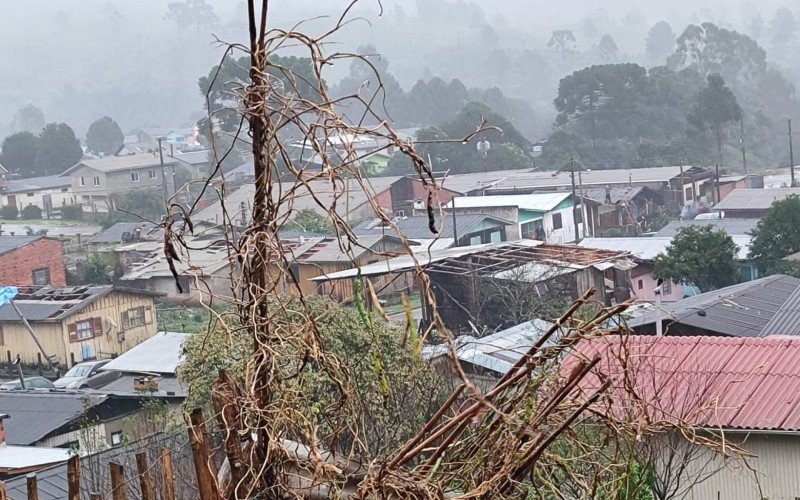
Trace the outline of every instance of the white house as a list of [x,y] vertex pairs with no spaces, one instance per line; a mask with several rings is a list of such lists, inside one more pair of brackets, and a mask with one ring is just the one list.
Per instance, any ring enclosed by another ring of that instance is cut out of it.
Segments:
[[55,210],[59,210],[62,206],[75,204],[77,198],[71,188],[71,182],[69,178],[57,176],[50,176],[11,180],[6,180],[0,188],[0,205],[15,205],[20,212],[28,205],[34,205],[41,209],[42,213],[46,216]]

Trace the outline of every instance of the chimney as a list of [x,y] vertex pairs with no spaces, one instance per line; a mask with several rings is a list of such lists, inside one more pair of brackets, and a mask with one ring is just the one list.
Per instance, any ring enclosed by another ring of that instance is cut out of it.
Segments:
[[5,435],[4,420],[10,418],[10,415],[6,414],[0,414],[0,448],[2,448],[6,447]]

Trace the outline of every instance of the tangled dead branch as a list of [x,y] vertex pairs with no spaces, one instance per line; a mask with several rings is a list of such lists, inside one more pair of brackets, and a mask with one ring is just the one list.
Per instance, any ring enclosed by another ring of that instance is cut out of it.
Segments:
[[[348,362],[328,349],[320,325],[330,312],[318,312],[302,292],[291,269],[292,252],[278,232],[290,220],[296,199],[309,198],[330,220],[342,250],[355,265],[354,250],[361,245],[348,223],[347,202],[352,188],[366,192],[376,218],[399,234],[408,252],[408,242],[379,205],[361,167],[363,156],[348,138],[366,137],[409,158],[426,193],[426,210],[432,235],[437,235],[443,209],[438,204],[440,186],[429,164],[393,131],[378,106],[383,89],[376,71],[377,87],[346,96],[332,97],[323,82],[326,66],[351,57],[372,68],[369,57],[326,51],[329,38],[346,25],[353,2],[330,31],[312,37],[297,29],[269,29],[267,24],[268,2],[248,1],[249,45],[227,44],[226,53],[245,52],[250,58],[247,82],[226,82],[223,101],[238,104],[230,115],[251,146],[256,184],[250,220],[241,234],[225,210],[223,223],[231,251],[233,312],[215,317],[230,346],[245,338],[247,347],[238,377],[222,371],[213,391],[218,419],[224,432],[227,473],[218,486],[225,498],[501,498],[532,494],[544,497],[562,496],[571,489],[575,496],[609,495],[641,487],[645,482],[630,472],[633,455],[629,446],[641,429],[595,410],[607,396],[608,380],[587,397],[580,397],[575,389],[598,361],[589,359],[565,376],[559,369],[563,353],[582,339],[598,334],[602,325],[627,307],[627,303],[600,309],[587,321],[577,321],[573,313],[591,301],[591,290],[572,304],[550,330],[488,392],[481,392],[466,374],[457,357],[454,343],[436,310],[429,281],[418,261],[415,273],[434,318],[431,327],[447,345],[458,388],[431,406],[426,423],[401,436],[406,442],[376,449],[373,427],[378,420],[363,410],[376,400],[385,408],[407,404],[396,389],[377,331],[380,318],[368,311],[357,279],[354,306],[365,331],[371,336],[370,356],[378,394],[364,394]],[[170,263],[189,250],[185,236],[193,231],[192,212],[175,203],[165,221],[165,253]],[[304,51],[310,65],[310,78],[281,63],[277,53],[287,48]],[[334,394],[322,408],[307,387],[311,373]],[[325,168],[317,170],[310,158],[294,156],[288,144],[300,141]],[[208,125],[214,133],[222,115],[209,106]],[[360,110],[358,121],[345,120],[341,111],[351,105]],[[225,152],[214,152],[218,160],[212,179],[219,177]],[[482,121],[464,143],[489,127]],[[317,187],[324,181],[330,196],[322,196]]]

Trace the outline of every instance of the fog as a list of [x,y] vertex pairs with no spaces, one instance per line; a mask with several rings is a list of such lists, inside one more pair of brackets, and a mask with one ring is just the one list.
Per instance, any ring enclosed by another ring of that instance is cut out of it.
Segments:
[[[352,17],[361,17],[338,34],[330,50],[353,50],[370,43],[388,63],[388,71],[407,92],[418,79],[458,79],[468,88],[499,88],[505,97],[525,99],[527,118],[517,127],[531,141],[543,139],[551,132],[556,111],[553,105],[560,79],[574,71],[595,64],[630,61],[648,68],[665,64],[646,55],[645,42],[649,29],[658,21],[667,21],[677,37],[691,23],[709,22],[750,35],[766,50],[768,64],[779,69],[791,84],[800,76],[800,63],[792,56],[800,45],[800,32],[790,42],[775,43],[769,29],[778,9],[785,6],[800,20],[800,6],[780,1],[739,2],[707,1],[652,2],[617,0],[599,3],[588,0],[563,0],[559,2],[507,0],[446,0],[365,1],[356,6]],[[214,37],[227,41],[245,41],[245,2],[208,0],[217,19],[211,27],[194,24],[183,26],[168,17],[168,2],[145,0],[137,2],[35,0],[22,2],[5,2],[0,24],[4,42],[0,47],[0,137],[12,132],[11,125],[15,112],[28,102],[42,109],[46,120],[70,123],[80,138],[92,121],[104,115],[112,116],[126,132],[145,126],[185,127],[203,116],[204,103],[196,81],[218,62],[223,50]],[[270,24],[288,27],[299,20],[339,12],[347,1],[271,1]],[[568,55],[548,45],[554,30],[571,30],[576,40]],[[325,79],[332,86],[349,73],[347,63],[331,68]],[[618,51],[603,55],[597,45],[605,34],[612,36]],[[314,32],[330,25],[332,18],[309,22],[307,29]]]

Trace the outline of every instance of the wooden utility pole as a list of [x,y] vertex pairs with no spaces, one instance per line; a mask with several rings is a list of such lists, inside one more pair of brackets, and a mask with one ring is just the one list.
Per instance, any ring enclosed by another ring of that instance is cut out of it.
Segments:
[[743,118],[740,118],[740,140],[742,157],[744,174],[748,176],[748,174],[745,145],[744,135],[744,131]]
[[791,183],[790,187],[795,187],[795,175],[793,153],[792,126],[791,119],[788,119],[788,128],[789,144],[790,166],[790,175]]
[[576,187],[575,178],[574,161],[573,157],[570,157],[571,188],[572,192],[573,212],[573,221],[575,241],[576,245],[580,240],[578,224],[576,197]]

